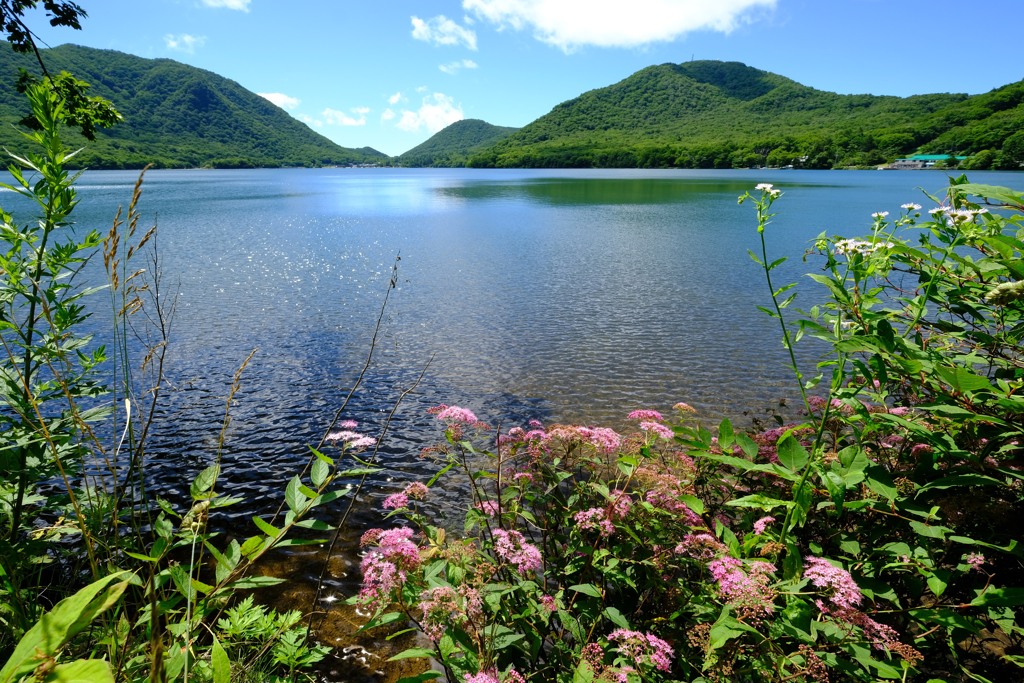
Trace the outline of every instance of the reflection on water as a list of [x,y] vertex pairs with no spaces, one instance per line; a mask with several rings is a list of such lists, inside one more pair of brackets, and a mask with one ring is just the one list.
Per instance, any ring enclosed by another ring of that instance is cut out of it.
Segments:
[[[371,368],[346,417],[358,420],[368,433],[378,433],[392,404],[426,367],[423,380],[398,410],[381,458],[399,478],[421,470],[419,451],[439,435],[424,410],[441,402],[465,405],[492,423],[508,426],[531,419],[621,426],[624,414],[637,407],[666,408],[683,399],[710,421],[765,410],[794,392],[775,324],[755,308],[767,302],[767,288],[746,250],[758,248],[752,206],[737,206],[736,197],[759,182],[773,182],[785,192],[768,233],[771,252],[791,258],[776,274],[779,282],[797,279],[810,267],[800,257],[819,231],[857,233],[870,223],[870,213],[923,199],[920,188],[938,194],[947,180],[935,172],[537,171],[446,169],[290,169],[245,171],[160,171],[147,173],[141,205],[144,225],[156,221],[164,284],[179,293],[168,360],[169,390],[153,445],[151,470],[166,490],[186,490],[178,479],[212,460],[233,372],[252,349],[257,353],[242,377],[223,460],[233,486],[254,500],[273,498],[320,437],[366,358],[395,257],[400,254],[398,285],[385,313]],[[80,178],[79,226],[107,231],[117,204],[127,204],[136,173],[96,171]],[[97,335],[103,339],[105,307],[97,296]],[[976,174],[976,182],[1007,183],[999,174]],[[807,282],[797,305],[814,301]],[[812,364],[816,352],[809,346],[803,357]]]
[[[746,255],[758,246],[752,206],[737,206],[736,197],[760,182],[773,182],[785,192],[767,235],[771,252],[791,259],[775,273],[776,284],[797,279],[815,265],[800,258],[819,232],[855,234],[865,230],[874,211],[898,212],[900,204],[942,191],[947,179],[937,172],[516,171],[369,169],[291,169],[244,171],[158,171],[147,173],[141,205],[144,226],[156,222],[164,289],[179,293],[171,335],[166,392],[148,454],[152,488],[180,505],[193,475],[214,460],[233,372],[253,349],[257,353],[242,376],[222,457],[222,485],[247,502],[229,510],[224,525],[248,536],[250,515],[276,511],[287,479],[300,470],[364,365],[396,256],[400,255],[398,284],[384,314],[369,368],[344,417],[358,421],[362,432],[379,436],[398,397],[415,385],[396,411],[377,461],[384,469],[361,493],[352,522],[353,529],[380,523],[374,508],[387,495],[430,469],[419,453],[441,436],[425,409],[443,402],[471,407],[482,419],[505,428],[533,419],[619,426],[634,408],[667,409],[681,399],[696,407],[706,421],[760,412],[795,394],[776,324],[755,309],[769,302],[761,271]],[[80,178],[79,229],[108,230],[116,207],[129,201],[136,173],[95,171]],[[327,589],[352,593],[355,550],[350,541],[342,558],[333,560]],[[466,502],[459,488],[433,492],[434,510],[458,517]],[[312,580],[322,560],[295,554],[282,558],[289,573]],[[108,305],[97,296],[94,323],[98,340],[107,340]],[[1011,185],[1017,177],[978,173],[972,181]],[[796,305],[814,302],[813,289],[806,280]],[[817,359],[809,345],[801,353],[808,367]],[[17,209],[17,199],[4,195],[5,208]]]

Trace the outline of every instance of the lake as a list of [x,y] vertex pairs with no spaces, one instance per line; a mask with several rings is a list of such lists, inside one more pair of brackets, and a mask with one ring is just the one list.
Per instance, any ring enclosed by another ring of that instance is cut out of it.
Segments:
[[[380,457],[389,470],[370,494],[373,499],[395,489],[388,481],[422,474],[421,449],[441,436],[425,409],[442,402],[471,408],[484,421],[507,428],[534,419],[621,427],[626,413],[637,408],[668,409],[679,400],[689,403],[710,423],[726,415],[741,424],[796,396],[776,323],[755,308],[770,303],[761,270],[746,254],[758,246],[753,205],[737,206],[737,196],[764,181],[784,191],[767,234],[772,255],[790,257],[775,283],[799,279],[814,266],[801,258],[818,233],[861,234],[876,210],[898,215],[902,202],[929,204],[922,192],[941,194],[948,179],[938,171],[717,171],[389,169],[327,169],[149,171],[140,204],[143,227],[156,223],[164,290],[178,291],[168,362],[169,388],[151,450],[150,472],[171,498],[188,490],[185,476],[212,462],[233,374],[251,351],[257,351],[242,377],[223,458],[232,491],[275,508],[285,481],[305,462],[364,365],[397,256],[397,284],[386,306],[372,362],[344,417],[359,421],[361,430],[375,436],[398,397],[423,377],[399,408]],[[78,225],[107,231],[117,206],[128,204],[137,172],[89,172],[80,177]],[[1019,174],[974,173],[972,181],[1014,186]],[[802,278],[800,302],[809,305],[819,295],[810,279]],[[810,347],[802,355],[811,371],[816,352]],[[97,322],[105,309],[99,296]]]

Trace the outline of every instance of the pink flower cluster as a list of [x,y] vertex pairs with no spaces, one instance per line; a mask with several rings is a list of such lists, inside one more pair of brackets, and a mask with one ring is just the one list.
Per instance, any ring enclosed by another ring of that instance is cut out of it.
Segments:
[[499,558],[516,566],[519,572],[523,573],[533,570],[540,570],[543,564],[541,554],[537,547],[529,543],[520,532],[513,530],[506,530],[498,528],[493,531],[494,543],[494,552]]
[[449,626],[481,621],[482,614],[482,599],[480,593],[475,589],[464,586],[457,591],[450,586],[438,586],[425,591],[420,597],[420,606],[423,616],[422,625],[424,633],[433,641],[439,641]]
[[765,516],[755,521],[753,525],[753,531],[754,535],[762,535],[765,531],[768,525],[776,521],[775,517],[769,516]]
[[602,537],[609,537],[614,533],[615,529],[614,525],[608,518],[606,509],[595,507],[575,513],[574,520],[580,529],[585,530],[597,530]]
[[834,566],[824,558],[809,556],[805,559],[804,578],[810,580],[813,585],[827,591],[830,603],[838,608],[856,608],[863,598],[860,589],[850,574],[844,569]]
[[547,454],[555,443],[569,444],[586,444],[605,454],[612,454],[622,445],[623,437],[611,428],[561,425],[556,425],[546,431],[538,421],[531,421],[529,431],[519,427],[511,428],[507,434],[500,437],[498,445],[525,445],[528,452],[535,458]]
[[498,673],[495,669],[489,669],[478,673],[465,676],[464,683],[525,683],[525,678],[514,669],[509,669],[503,677],[500,677]]
[[776,593],[770,585],[770,575],[776,571],[775,565],[767,562],[746,562],[727,555],[722,555],[708,564],[708,569],[718,584],[719,594],[727,601],[749,610],[769,614],[773,612]]
[[645,663],[649,664],[659,671],[670,672],[674,653],[673,648],[665,641],[651,634],[628,630],[619,628],[612,632],[608,637],[609,641],[617,643],[620,653],[637,663]]
[[377,441],[373,438],[353,431],[357,426],[357,422],[350,420],[341,421],[337,426],[341,428],[328,433],[325,438],[325,442],[338,443],[342,443],[343,447],[352,450],[362,450],[374,446]]
[[423,500],[429,492],[428,487],[419,482],[413,482],[406,486],[402,492],[396,493],[386,497],[382,504],[382,509],[400,509],[408,507],[409,499]]
[[375,610],[387,604],[391,599],[395,590],[406,581],[407,572],[419,568],[421,560],[418,547],[412,540],[413,530],[406,527],[387,529],[373,529],[364,533],[359,544],[364,547],[375,544],[376,547],[367,552],[359,565],[363,575],[362,587],[359,594],[359,600],[367,604]]

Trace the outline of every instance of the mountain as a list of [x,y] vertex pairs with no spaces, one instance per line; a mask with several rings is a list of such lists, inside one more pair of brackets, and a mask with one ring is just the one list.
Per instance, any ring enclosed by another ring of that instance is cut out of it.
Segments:
[[[98,133],[96,141],[88,143],[75,161],[90,168],[137,168],[151,163],[159,167],[233,167],[346,165],[386,161],[389,157],[371,148],[347,149],[316,133],[267,100],[218,75],[168,59],[146,59],[114,51],[65,45],[40,51],[49,71],[66,70],[92,86],[89,93],[109,99],[124,117],[124,122]],[[27,112],[26,99],[13,88],[20,67],[37,74],[40,66],[29,55],[15,54],[9,45],[0,45],[0,77],[11,86],[0,90],[0,145],[14,150],[25,144],[13,127]],[[84,142],[69,130],[68,144],[74,146]]]
[[878,165],[915,152],[971,155],[976,167],[1020,168],[1024,160],[1024,80],[982,95],[938,94],[906,97],[837,94],[813,89],[786,78],[736,62],[694,61],[648,67],[613,85],[588,92],[555,107],[549,113],[470,157],[468,165],[492,167],[686,167],[719,168],[792,165],[813,168]]
[[464,165],[469,156],[486,148],[518,130],[517,128],[495,126],[478,119],[464,119],[448,126],[420,145],[404,153],[397,158],[397,163],[404,166],[422,167],[437,166],[447,167]]

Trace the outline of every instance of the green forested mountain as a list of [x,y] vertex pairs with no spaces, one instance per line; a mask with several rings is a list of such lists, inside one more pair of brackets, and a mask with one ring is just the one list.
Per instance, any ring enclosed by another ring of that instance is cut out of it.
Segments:
[[940,94],[907,97],[835,94],[806,87],[786,78],[733,62],[695,61],[682,64],[665,64],[644,69],[614,85],[582,94],[471,157],[468,165],[504,167],[687,167],[718,168],[791,165],[812,168],[878,165],[914,152],[974,156],[965,163],[975,168],[1021,168],[1024,158],[1024,80],[982,95]]
[[[388,157],[370,148],[346,149],[319,135],[265,99],[216,74],[166,59],[145,59],[114,51],[66,45],[41,51],[50,72],[65,70],[92,85],[90,93],[110,100],[125,118],[124,123],[100,132],[75,160],[80,164],[92,168],[132,168],[152,163],[159,167],[181,167],[312,166],[375,163]],[[0,44],[0,76],[8,86],[0,89],[0,145],[13,149],[24,146],[14,126],[27,112],[26,100],[14,89],[19,67],[38,74],[39,66],[29,55],[15,54],[8,44]],[[69,131],[70,145],[78,142]]]
[[451,124],[420,145],[404,153],[397,158],[398,163],[405,166],[463,166],[469,156],[482,150],[515,132],[517,128],[496,126],[477,119],[465,119]]

